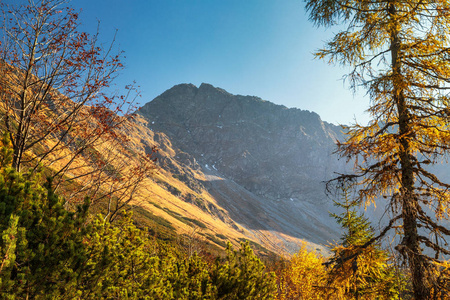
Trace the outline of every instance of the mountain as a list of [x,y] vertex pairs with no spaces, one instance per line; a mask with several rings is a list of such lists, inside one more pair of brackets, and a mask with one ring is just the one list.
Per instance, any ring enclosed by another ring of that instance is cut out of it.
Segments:
[[[277,105],[253,96],[234,95],[208,84],[203,84],[198,87],[191,84],[181,84],[173,87],[143,106],[138,113],[139,122],[152,132],[154,141],[164,151],[158,155],[161,168],[172,173],[175,177],[198,192],[204,188],[214,200],[216,207],[215,212],[220,211],[238,226],[242,227],[247,236],[273,250],[284,248],[291,252],[297,250],[302,241],[320,245],[336,239],[339,233],[334,222],[329,216],[329,211],[333,209],[332,202],[325,194],[324,181],[333,178],[335,172],[342,172],[345,168],[345,162],[339,161],[333,153],[336,140],[342,138],[341,128],[322,121],[316,113]],[[183,196],[185,202],[197,203],[189,197]],[[152,143],[149,139],[147,148]],[[173,152],[169,157],[166,152]],[[165,140],[161,143],[163,135]]]

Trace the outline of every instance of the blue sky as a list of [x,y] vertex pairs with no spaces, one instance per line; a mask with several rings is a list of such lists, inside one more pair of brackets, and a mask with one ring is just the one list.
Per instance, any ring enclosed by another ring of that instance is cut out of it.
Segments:
[[142,94],[140,101],[142,105],[174,85],[181,83],[192,83],[198,86],[203,82],[222,88],[233,94],[254,95],[278,104],[317,112],[326,122],[348,124],[356,119],[359,123],[367,121],[369,115],[362,113],[368,107],[368,100],[363,91],[354,96],[341,79],[347,71],[314,58],[312,53],[323,45],[338,29],[315,28],[308,20],[303,0],[224,0],[220,1],[212,0],[72,0],[72,6],[82,10],[80,17],[84,30],[94,32],[99,19],[101,23],[100,31],[103,42],[110,40],[118,28],[116,43],[125,53],[124,63],[126,67],[117,82],[121,86],[134,80],[140,85]]

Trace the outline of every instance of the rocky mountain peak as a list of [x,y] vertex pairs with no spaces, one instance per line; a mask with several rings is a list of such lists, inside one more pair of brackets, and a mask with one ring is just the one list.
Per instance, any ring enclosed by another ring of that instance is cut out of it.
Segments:
[[[197,87],[191,84],[176,85],[145,105],[138,113],[145,121],[147,127],[158,136],[159,132],[167,136],[176,154],[171,157],[163,167],[167,169],[174,168],[174,174],[182,174],[185,181],[192,186],[197,179],[190,175],[196,172],[203,172],[205,178],[199,182],[236,223],[247,228],[251,234],[259,235],[263,232],[269,232],[288,242],[290,237],[304,239],[317,243],[325,243],[337,237],[337,233],[333,228],[333,221],[327,213],[333,209],[332,202],[325,194],[324,181],[334,178],[334,172],[341,172],[345,167],[345,162],[340,161],[333,155],[336,139],[341,138],[341,128],[322,121],[316,113],[304,110],[277,105],[254,96],[233,95],[222,89],[204,83]],[[195,172],[190,172],[189,168],[195,168]],[[180,166],[184,171],[177,170]],[[261,242],[266,243],[261,236]]]
[[[176,85],[145,105],[139,113],[154,136],[154,142],[160,137],[159,147],[168,155],[161,155],[165,169],[174,169],[174,176],[183,180],[192,189],[200,194],[206,193],[214,199],[209,212],[220,212],[219,217],[229,216],[231,226],[245,235],[273,249],[285,248],[289,251],[297,251],[299,239],[324,245],[340,236],[335,223],[328,212],[335,210],[330,199],[325,194],[325,181],[335,177],[335,173],[347,173],[349,168],[344,162],[333,155],[336,139],[343,139],[341,128],[322,121],[316,113],[274,104],[253,96],[232,95],[224,90],[205,83],[197,87],[191,84]],[[447,174],[448,166],[443,164],[440,169],[435,169],[432,173]],[[368,215],[379,215],[374,219],[379,220],[384,211],[374,211]]]
[[[140,114],[149,120],[149,125],[152,130],[165,132],[177,147],[195,157],[201,164],[210,166],[223,175],[237,182],[252,192],[272,200],[291,199],[299,199],[311,201],[318,198],[316,191],[324,180],[330,179],[333,172],[340,167],[331,155],[335,147],[335,141],[340,134],[340,128],[322,121],[316,113],[275,104],[253,96],[233,95],[222,89],[204,83],[197,87],[191,84],[176,85],[148,103],[140,110]],[[319,198],[324,198],[321,192]],[[317,186],[313,190],[310,186]]]

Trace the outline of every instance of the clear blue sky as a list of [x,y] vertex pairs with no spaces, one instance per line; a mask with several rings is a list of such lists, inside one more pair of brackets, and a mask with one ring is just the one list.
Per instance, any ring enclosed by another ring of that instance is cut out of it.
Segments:
[[181,83],[192,83],[198,86],[203,82],[222,88],[233,94],[254,95],[278,104],[317,112],[326,122],[348,124],[355,120],[365,123],[369,116],[363,112],[369,104],[363,90],[354,96],[341,79],[347,71],[314,58],[312,53],[323,45],[338,29],[315,28],[308,20],[302,0],[149,0],[72,0],[72,6],[82,10],[80,17],[84,30],[94,32],[99,19],[101,23],[101,37],[107,42],[118,28],[116,40],[118,46],[125,51],[125,69],[117,82],[121,85],[135,81],[140,85],[142,93],[140,103],[144,104],[174,85]]

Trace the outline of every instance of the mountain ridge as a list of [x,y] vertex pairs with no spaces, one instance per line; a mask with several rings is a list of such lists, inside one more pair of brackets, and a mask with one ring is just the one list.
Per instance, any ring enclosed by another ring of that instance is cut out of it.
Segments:
[[[237,172],[233,172],[228,168],[239,169],[238,156],[250,158],[240,159],[250,167],[264,164],[253,172],[260,175],[265,167],[271,167],[270,160],[278,158],[281,168],[285,164],[306,167],[323,181],[331,179],[318,168],[314,168],[314,162],[319,162],[324,158],[314,155],[314,151],[321,151],[325,147],[325,156],[329,156],[335,149],[335,140],[341,137],[340,128],[331,124],[322,122],[318,114],[294,108],[290,108],[272,103],[253,96],[232,95],[221,89],[217,89],[208,84],[202,84],[198,89],[193,85],[178,85],[173,87],[142,107],[139,113],[149,119],[149,128],[163,132],[168,135],[177,147],[193,155],[197,160],[220,169],[233,180],[237,176],[238,181],[242,180]],[[295,158],[295,151],[304,153],[310,159],[301,161]],[[261,155],[258,147],[265,147],[267,156]],[[250,157],[256,153],[260,154],[253,162]],[[283,197],[289,198],[296,195],[287,195]],[[257,187],[252,188],[248,190],[255,191]],[[244,174],[251,175],[249,171]],[[274,199],[279,197],[272,195]]]
[[[301,239],[305,239],[316,244],[325,244],[339,236],[327,211],[333,210],[332,202],[325,194],[324,181],[331,179],[335,171],[342,171],[345,167],[345,163],[340,161],[332,154],[335,149],[335,141],[342,136],[340,127],[322,121],[317,113],[278,105],[254,96],[233,95],[222,89],[204,83],[198,87],[192,84],[179,84],[164,92],[139,110],[138,115],[146,120],[147,127],[154,132],[162,132],[170,139],[171,143],[183,153],[184,157],[196,165],[207,178],[217,178],[217,180],[206,180],[201,183],[216,200],[220,207],[224,208],[233,220],[253,232],[271,232],[287,238],[281,238],[290,252],[297,250]],[[193,178],[184,178],[188,184]],[[289,237],[298,242],[293,242]]]

